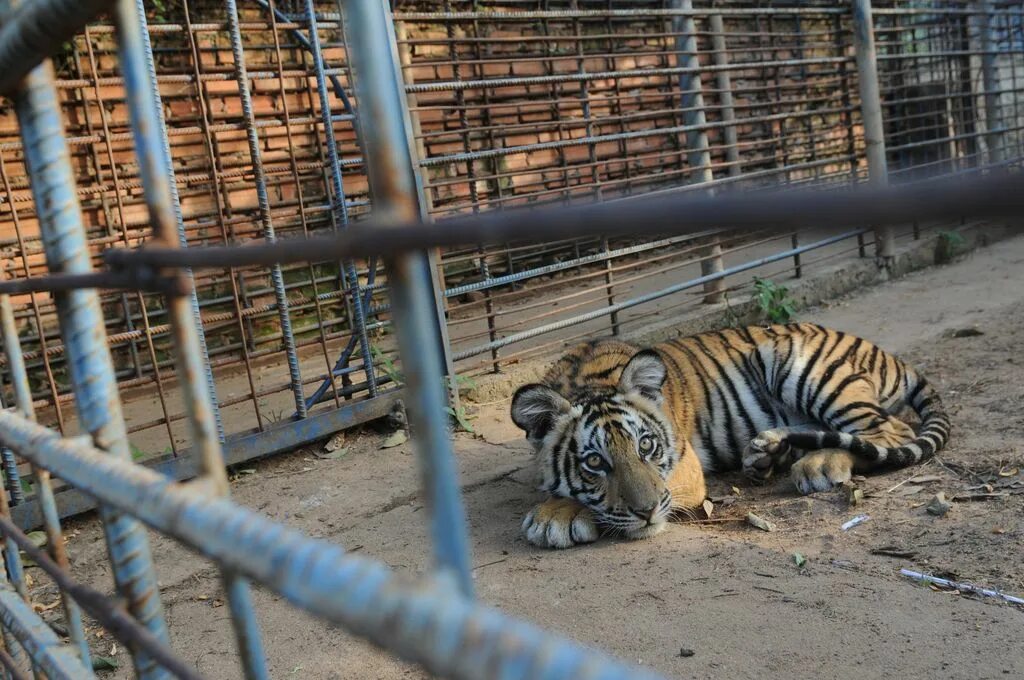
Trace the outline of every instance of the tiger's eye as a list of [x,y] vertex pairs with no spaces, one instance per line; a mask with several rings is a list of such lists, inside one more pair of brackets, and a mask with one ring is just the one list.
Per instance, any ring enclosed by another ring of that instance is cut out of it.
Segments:
[[599,454],[589,454],[584,461],[584,465],[591,470],[599,470],[603,468],[604,464],[604,460]]
[[654,449],[655,445],[654,439],[649,435],[645,435],[641,437],[638,443],[640,452],[643,454],[648,454]]

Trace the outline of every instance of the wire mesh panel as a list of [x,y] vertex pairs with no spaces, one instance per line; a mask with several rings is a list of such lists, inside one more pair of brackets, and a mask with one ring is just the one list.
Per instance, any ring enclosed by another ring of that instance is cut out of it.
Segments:
[[1024,66],[1021,27],[1024,9],[1017,3],[958,2],[908,8],[897,5],[876,9],[880,73],[886,109],[886,143],[893,181],[905,181],[1018,163],[1021,155],[1020,82],[1017,75]]
[[[190,245],[243,243],[335,232],[369,211],[368,189],[357,141],[351,82],[340,21],[308,23],[306,11],[337,10],[336,3],[243,2],[234,14],[220,1],[149,4],[149,28],[172,159],[184,242]],[[196,280],[197,302],[224,435],[259,432],[373,397],[392,382],[386,372],[378,379],[373,370],[370,336],[387,334],[388,320],[366,314],[382,304],[381,263],[374,260],[315,262],[281,268],[242,268],[200,273]],[[123,76],[117,60],[114,25],[99,22],[65,43],[55,58],[58,89],[93,262],[108,248],[141,246],[153,237],[144,207],[138,163],[133,156]],[[105,328],[126,402],[129,435],[136,458],[173,458],[191,446],[183,412],[174,406],[179,389],[173,367],[168,312],[160,295],[121,290],[102,295]],[[78,429],[65,349],[58,334],[52,296],[44,293],[15,298],[15,313],[39,418],[70,434]],[[36,278],[45,272],[37,216],[12,109],[0,109],[0,230],[7,278]],[[323,436],[339,426],[387,413],[389,399],[311,428],[314,435]],[[304,441],[293,436],[271,446],[278,449]]]
[[[826,184],[858,182],[867,172],[859,116],[849,11],[827,3],[764,8],[757,4],[733,3],[721,10],[668,0],[623,6],[604,2],[447,2],[427,10],[406,2],[397,9],[397,30],[431,212],[438,218],[470,211],[598,200],[633,199],[658,192],[752,189],[783,184]],[[698,282],[673,292],[666,287],[818,242],[823,250],[813,256],[783,255],[772,274],[795,273],[820,258],[835,258],[865,245],[844,241],[824,243],[813,232],[780,237],[728,231],[653,241],[591,239],[570,242],[510,243],[506,247],[445,252],[443,268],[451,338],[460,371],[498,370],[502,364],[553,350],[576,339],[609,332],[631,332],[701,303],[721,300],[722,281]],[[732,288],[750,283],[749,275],[729,279]]]
[[[392,20],[422,188],[421,213],[435,220],[488,211],[599,201],[642,201],[667,193],[723,193],[785,186],[842,187],[869,177],[851,9],[826,2],[733,3],[651,0],[627,4],[587,0],[398,2]],[[338,2],[260,0],[238,3],[189,0],[147,4],[148,28],[172,160],[181,236],[187,246],[241,244],[334,233],[370,215],[369,186],[358,141],[358,106]],[[582,338],[650,330],[710,302],[728,302],[761,277],[785,281],[874,250],[872,225],[861,225],[838,238],[822,223],[784,234],[720,228],[675,237],[512,240],[500,246],[448,248],[435,253],[432,285],[445,308],[449,358],[462,376],[483,373],[551,352]],[[197,272],[194,312],[200,318],[218,426],[230,463],[280,451],[391,411],[403,379],[382,261],[372,257]],[[878,3],[874,15],[886,150],[893,182],[1020,162],[1021,10],[1012,3]],[[141,246],[152,238],[131,140],[123,74],[118,67],[114,24],[99,22],[67,40],[55,58],[56,80],[92,262],[108,249]],[[124,401],[131,451],[179,479],[194,473],[189,435],[173,364],[168,310],[161,294],[124,288],[101,294],[103,322]],[[81,430],[52,294],[40,291],[12,299],[38,418],[69,434]],[[12,108],[0,109],[0,236],[7,279],[38,278],[45,270],[37,213]],[[897,231],[904,240],[951,226],[914,224]]]

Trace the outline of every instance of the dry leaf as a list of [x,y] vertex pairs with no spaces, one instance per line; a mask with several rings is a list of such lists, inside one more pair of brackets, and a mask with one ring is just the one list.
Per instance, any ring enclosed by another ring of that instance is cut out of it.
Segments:
[[324,446],[324,452],[330,453],[339,450],[344,446],[346,439],[345,432],[339,432],[332,437]]
[[943,492],[938,492],[933,498],[926,508],[927,512],[935,516],[943,516],[948,513],[952,507],[952,503],[947,500]]
[[908,480],[908,483],[915,484],[922,484],[937,481],[942,481],[944,478],[938,475],[921,475],[915,477]]
[[748,513],[746,516],[747,523],[763,531],[770,532],[775,531],[775,525],[772,523],[760,517],[753,513]]
[[905,486],[900,489],[892,493],[893,496],[902,497],[913,495],[923,491],[923,487],[918,486],[914,487],[910,486]]
[[325,460],[336,460],[340,459],[349,453],[349,449],[346,447],[341,447],[333,450],[321,452],[315,454],[318,459]]
[[1019,472],[1019,468],[1015,467],[1009,470],[999,470],[998,475],[1001,477],[1009,477],[1016,476]]
[[385,449],[399,446],[403,444],[408,440],[408,436],[404,430],[397,430],[386,438],[383,441],[380,446],[381,449]]
[[842,485],[845,492],[847,502],[851,507],[855,507],[861,503],[864,498],[864,493],[857,485],[850,482],[846,482]]
[[710,519],[712,515],[714,508],[714,503],[709,499],[705,499],[702,505],[706,518]]

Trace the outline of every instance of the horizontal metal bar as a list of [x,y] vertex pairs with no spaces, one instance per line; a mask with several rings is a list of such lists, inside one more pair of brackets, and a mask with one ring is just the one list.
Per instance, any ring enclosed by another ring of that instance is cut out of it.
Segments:
[[0,95],[11,95],[25,76],[45,59],[57,51],[61,45],[72,37],[112,4],[112,0],[33,0],[29,2],[22,2],[4,16],[0,16]]
[[638,680],[653,680],[654,674],[626,666],[600,652],[585,649],[561,637],[472,602],[462,596],[453,578],[437,575],[426,576],[416,585],[401,582],[385,565],[358,555],[348,555],[338,546],[309,537],[223,499],[211,497],[200,489],[179,485],[148,469],[107,456],[82,440],[69,440],[16,414],[0,411],[0,443],[112,507],[131,513],[152,528],[178,540],[225,567],[267,586],[295,605],[440,676],[453,678],[506,677],[572,678],[580,680],[609,680],[629,677]]
[[[253,431],[229,436],[223,444],[223,454],[226,466],[230,467],[293,449],[297,446],[329,437],[335,433],[388,415],[401,398],[400,389],[379,393],[376,398],[343,404],[341,408],[311,415],[304,419],[279,424],[261,431]],[[182,481],[197,477],[200,473],[200,462],[190,448],[174,456],[168,456],[143,463],[169,480]],[[87,512],[96,508],[96,499],[76,489],[66,487],[55,492],[59,518],[65,518]],[[38,504],[30,498],[28,502],[12,507],[11,512],[15,523],[24,531],[34,530],[43,524]]]
[[802,227],[819,228],[824,225],[837,229],[879,224],[946,219],[951,215],[971,215],[978,218],[1016,217],[1024,208],[1024,174],[995,174],[970,180],[953,176],[910,187],[876,187],[852,189],[807,189],[752,193],[722,193],[712,197],[672,194],[566,208],[524,209],[456,217],[438,223],[424,224],[387,220],[373,217],[331,237],[281,240],[275,243],[238,246],[195,247],[185,250],[158,248],[108,249],[103,256],[111,267],[153,266],[163,267],[224,268],[326,260],[405,252],[437,247],[569,239],[600,234],[608,237],[677,236],[713,229],[751,229],[784,231]]
[[[708,122],[607,134],[564,139],[521,145],[451,154],[423,159],[418,163],[422,167],[433,167],[453,163],[466,162],[496,157],[503,157],[529,153],[542,150],[551,150],[662,136],[685,134],[744,125],[825,115],[845,112],[844,108],[830,108],[797,113],[791,112],[754,117],[730,121]],[[696,172],[703,168],[699,165],[692,165],[691,170]],[[587,121],[577,121],[583,125]],[[620,162],[616,159],[608,162]]]
[[174,654],[170,648],[128,614],[120,604],[99,591],[73,580],[68,573],[57,565],[46,552],[36,547],[32,540],[8,518],[0,516],[0,533],[14,541],[22,551],[50,576],[61,590],[72,597],[83,609],[106,628],[118,640],[132,648],[141,647],[168,671],[183,680],[200,680],[201,676],[190,666]]
[[723,71],[740,71],[750,69],[763,69],[767,66],[774,67],[799,67],[813,65],[852,63],[852,57],[823,57],[821,58],[778,60],[770,62],[734,63],[720,66],[708,65],[697,67],[672,67],[648,69],[637,69],[613,71],[574,72],[552,75],[496,78],[472,80],[440,81],[409,85],[404,88],[409,93],[420,93],[504,87],[576,82],[615,78],[636,78],[675,75],[687,73],[705,73]]
[[536,327],[529,330],[514,334],[453,354],[453,360],[458,361],[540,335],[605,316],[695,287],[774,262],[845,240],[866,232],[868,230],[857,230],[838,235],[796,248],[780,252],[770,256],[748,261],[743,264],[677,284],[583,314]]
[[86,273],[55,273],[44,276],[0,281],[0,294],[14,295],[44,292],[64,292],[87,288],[152,292],[170,296],[181,296],[190,294],[191,288],[188,279],[177,275],[171,276],[161,276],[153,274],[152,270],[142,269],[111,272],[101,271]]
[[[594,254],[501,276],[488,278],[479,282],[448,288],[443,293],[446,298],[457,297],[469,292],[489,289],[506,285],[527,279],[613,259],[673,245],[686,240],[720,233],[716,230],[707,231],[680,238],[665,239],[613,250],[599,252]],[[390,310],[390,305],[379,305],[374,311]]]
[[[646,9],[572,10],[515,11],[495,12],[397,12],[393,15],[396,20],[413,21],[469,21],[473,20],[492,21],[559,19],[651,18],[658,17],[689,16],[699,17],[713,13],[723,16],[750,17],[764,16],[837,15],[846,15],[851,12],[846,8],[796,7],[733,8],[716,7],[712,9]],[[325,19],[332,20],[335,15],[329,13],[324,15]]]
[[[0,585],[0,625],[7,629],[26,651],[34,664],[52,680],[85,680],[95,677],[91,669],[84,666],[73,647],[62,644],[50,627],[10,585]],[[19,416],[13,416],[29,423]],[[104,455],[97,452],[97,456]]]

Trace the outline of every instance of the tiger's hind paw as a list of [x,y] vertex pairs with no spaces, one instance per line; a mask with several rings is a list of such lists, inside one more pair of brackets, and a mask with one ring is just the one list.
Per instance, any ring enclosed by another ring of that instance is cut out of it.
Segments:
[[763,483],[770,479],[776,469],[785,467],[790,464],[790,455],[792,450],[786,439],[786,430],[767,430],[762,432],[749,442],[742,456],[742,469],[745,476],[754,482]]
[[599,530],[592,512],[581,504],[571,499],[551,498],[537,505],[527,514],[522,524],[523,531],[528,541],[537,547],[562,549],[596,541],[599,536]]
[[806,456],[794,464],[791,471],[791,477],[798,491],[805,495],[819,491],[826,491],[851,479],[854,466],[854,456],[847,451],[837,450],[816,452]]

